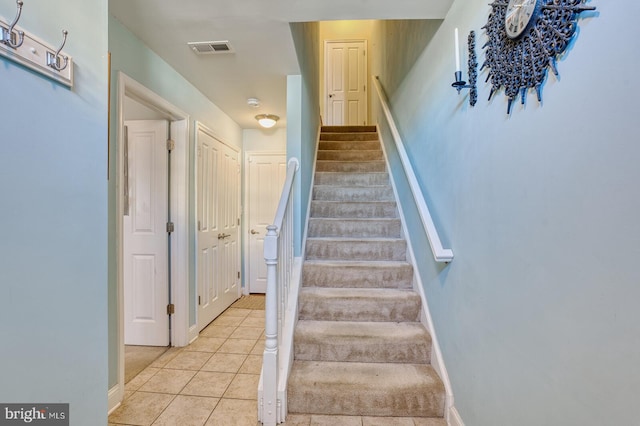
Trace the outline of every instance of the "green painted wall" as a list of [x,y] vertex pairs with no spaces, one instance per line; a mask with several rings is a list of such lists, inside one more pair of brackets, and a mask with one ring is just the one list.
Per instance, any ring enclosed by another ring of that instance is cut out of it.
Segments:
[[[214,131],[226,144],[242,148],[242,129],[228,116],[165,62],[138,39],[115,18],[109,17],[109,47],[112,57],[112,117],[116,117],[117,95],[117,72],[121,71],[185,112],[190,115],[189,160],[189,168],[194,171],[194,137],[195,121],[200,122]],[[117,319],[116,242],[115,238],[116,230],[115,202],[116,198],[115,179],[111,179],[109,187],[109,342],[109,387],[117,384]],[[192,237],[190,241],[189,265],[190,325],[196,324],[195,242]],[[116,125],[115,118],[112,123],[111,159],[117,158]],[[195,185],[191,174],[189,197],[190,212],[195,211]],[[190,213],[189,235],[195,235],[195,216]],[[116,174],[115,161],[111,162],[111,176]]]
[[[479,73],[479,102],[471,109],[465,92],[459,96],[450,86],[454,72],[453,31],[458,26],[462,35],[473,29],[478,33],[477,52],[481,64],[484,56],[480,49],[486,39],[482,29],[491,8],[484,2],[455,1],[448,15],[409,70],[398,70],[388,51],[381,59],[392,79],[386,81],[393,111],[426,199],[445,245],[454,249],[455,259],[447,268],[435,264],[431,256],[397,162],[392,158],[393,171],[411,231],[411,238],[455,396],[455,404],[467,426],[519,425],[631,425],[640,417],[636,396],[640,383],[637,366],[640,361],[640,311],[636,306],[640,296],[640,272],[636,266],[640,251],[640,227],[637,217],[640,204],[636,104],[640,87],[632,83],[633,70],[640,62],[640,42],[629,23],[640,11],[638,3],[589,2],[599,9],[580,21],[576,41],[558,62],[560,77],[549,76],[543,91],[543,105],[530,93],[525,107],[517,103],[511,116],[506,115],[507,104],[502,92],[488,103],[489,86],[484,83],[486,72]],[[398,26],[379,29],[382,43],[403,39]],[[416,39],[411,45],[396,43],[409,51],[423,43]]]
[[[75,86],[70,90],[0,57],[0,90],[3,105],[0,144],[0,221],[4,224],[0,246],[0,294],[4,303],[0,316],[0,360],[1,370],[0,401],[4,403],[69,403],[71,425],[98,425],[107,423],[107,50],[107,0],[30,0],[25,2],[19,26],[54,47],[62,41],[61,29],[68,29],[69,35],[64,51],[74,58]],[[0,16],[12,21],[16,10],[16,0],[0,0]]]

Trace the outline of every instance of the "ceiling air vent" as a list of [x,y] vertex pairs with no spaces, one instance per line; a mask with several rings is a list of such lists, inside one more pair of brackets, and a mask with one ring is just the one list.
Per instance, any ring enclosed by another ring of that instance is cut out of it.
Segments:
[[188,42],[189,47],[197,54],[219,54],[232,53],[233,49],[227,40],[217,41],[193,42]]

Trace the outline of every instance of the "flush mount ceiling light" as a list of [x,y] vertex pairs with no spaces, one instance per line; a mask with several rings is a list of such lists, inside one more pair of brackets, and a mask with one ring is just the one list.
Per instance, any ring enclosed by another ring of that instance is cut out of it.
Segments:
[[270,128],[274,126],[279,119],[279,116],[271,114],[260,114],[255,116],[255,118],[262,127],[266,128]]

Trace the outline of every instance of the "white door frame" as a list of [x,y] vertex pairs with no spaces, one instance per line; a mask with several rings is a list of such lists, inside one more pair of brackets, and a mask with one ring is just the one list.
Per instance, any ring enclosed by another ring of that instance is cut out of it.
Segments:
[[368,47],[368,43],[367,39],[326,39],[324,42],[324,94],[323,92],[324,100],[324,116],[328,121],[329,113],[329,104],[328,100],[329,90],[329,76],[328,51],[330,43],[338,43],[361,42],[364,44],[365,57],[363,70],[364,74],[363,80],[365,88],[365,94],[364,111],[365,121],[369,124],[369,105],[368,64],[369,58]]
[[[242,153],[241,149],[226,142],[227,141],[216,132],[199,121],[196,121],[194,134],[195,140],[195,148],[197,152],[199,144],[198,135],[201,131],[237,153],[240,160]],[[195,274],[196,290],[194,294],[194,303],[196,307],[196,319],[195,324],[190,330],[190,341],[195,339],[199,335],[199,331],[198,327],[199,321],[198,317],[199,313],[198,304],[198,256],[196,255],[194,260],[195,264]],[[194,220],[197,224],[198,218],[198,180],[196,177],[194,193],[196,200],[196,204],[194,214]],[[242,203],[241,205],[242,198],[240,194],[238,197],[238,208],[239,216],[243,217]],[[198,161],[195,161],[194,168],[194,176],[198,177]],[[194,238],[194,246],[198,248],[198,233],[196,230]],[[244,220],[241,220],[237,231],[242,233],[242,229]],[[241,282],[239,281],[238,298],[241,296],[242,290]],[[242,244],[242,235],[239,235],[240,242],[239,247],[241,251]],[[239,190],[242,191],[242,181],[239,179]],[[242,255],[242,250],[239,254]]]
[[243,241],[244,276],[243,295],[249,295],[250,291],[249,287],[250,267],[247,261],[249,258],[250,243],[248,235],[250,226],[249,219],[249,191],[248,193],[249,185],[249,158],[252,156],[258,156],[263,155],[267,156],[276,155],[280,155],[284,156],[286,162],[286,152],[282,151],[246,151],[244,157],[244,169],[243,178],[245,191],[244,198],[244,204],[242,226],[241,231],[243,234],[242,242]]
[[124,101],[127,96],[166,116],[171,123],[172,136],[175,142],[175,148],[171,154],[171,196],[170,205],[171,219],[175,226],[175,230],[171,235],[171,286],[172,302],[175,306],[175,313],[171,318],[171,341],[174,346],[184,346],[188,345],[189,323],[189,277],[188,260],[189,250],[188,241],[189,223],[188,219],[189,151],[189,115],[122,72],[118,72],[117,110],[116,183],[116,206],[117,290],[118,298],[117,305],[118,355],[117,360],[118,382],[108,393],[108,407],[110,411],[120,404],[124,396],[124,294],[123,255],[123,212],[124,153],[122,149],[124,138]]

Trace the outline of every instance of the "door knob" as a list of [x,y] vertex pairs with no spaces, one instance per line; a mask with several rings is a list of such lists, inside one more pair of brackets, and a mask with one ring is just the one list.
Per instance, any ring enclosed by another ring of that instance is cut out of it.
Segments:
[[258,233],[260,232],[253,230],[255,229],[251,229],[251,231],[250,231],[252,235],[260,234]]
[[225,238],[224,234],[220,233],[219,233],[217,237],[219,240]]
[[329,94],[329,98],[332,98],[333,96],[333,94]]

